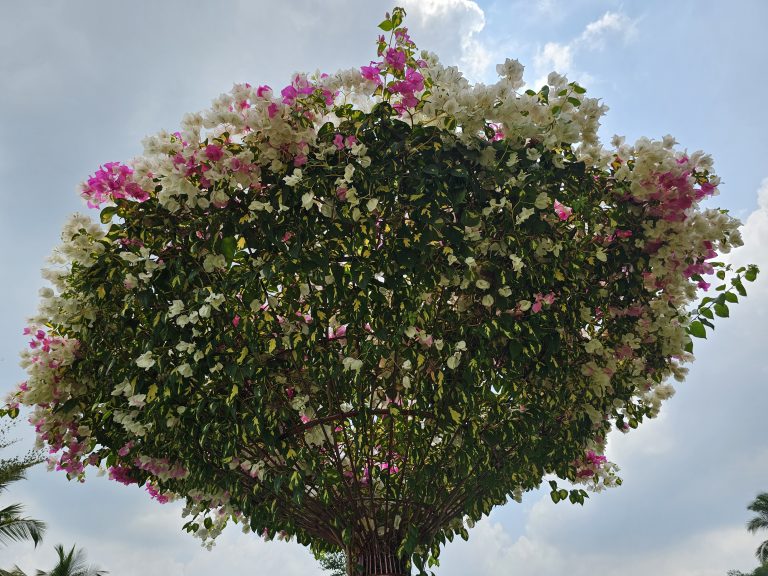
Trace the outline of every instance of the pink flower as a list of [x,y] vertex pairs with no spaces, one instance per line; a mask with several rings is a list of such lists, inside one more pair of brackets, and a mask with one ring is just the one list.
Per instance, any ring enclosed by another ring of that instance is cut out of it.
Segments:
[[149,199],[149,194],[144,190],[140,186],[134,182],[128,182],[125,187],[125,191],[128,196],[140,202],[143,202]]
[[235,328],[237,328],[239,325],[241,319],[239,315],[237,315],[232,319],[232,323]]
[[396,70],[401,71],[404,69],[406,61],[406,54],[402,50],[394,48],[389,48],[386,53],[385,60],[389,66]]
[[559,201],[555,200],[554,203],[554,210],[557,215],[561,220],[565,221],[571,216],[572,212],[572,208],[566,206],[560,203]]
[[131,168],[117,162],[111,162],[105,164],[81,186],[81,196],[86,199],[89,207],[96,208],[103,202],[130,197],[142,201],[148,199],[149,195],[130,179],[133,173]]
[[298,92],[294,86],[290,85],[281,90],[281,94],[283,98],[282,101],[284,104],[291,105],[294,103],[298,95]]
[[337,198],[343,202],[346,198],[346,194],[347,196],[348,189],[344,187],[338,187],[336,191]]
[[257,97],[264,98],[268,98],[270,97],[272,93],[272,88],[267,85],[262,85],[258,87],[256,91]]
[[552,291],[549,294],[545,295],[538,293],[534,295],[535,301],[531,307],[532,313],[537,313],[541,311],[543,304],[552,305],[555,300],[555,295]]
[[221,147],[213,144],[211,144],[206,146],[205,151],[207,158],[213,162],[216,162],[222,158],[223,153]]
[[369,66],[362,66],[360,69],[362,76],[380,86],[382,82],[380,74],[380,70],[377,63],[371,62]]
[[121,466],[113,466],[108,469],[108,475],[109,479],[119,482],[123,484],[128,485],[138,482],[131,477],[131,470],[129,467]]
[[156,500],[162,504],[166,503],[170,500],[168,497],[160,493],[160,491],[151,484],[147,483],[145,488],[152,498]]
[[348,325],[345,324],[340,326],[334,330],[329,327],[329,340],[340,339],[346,337],[347,327]]
[[268,107],[268,112],[269,118],[273,118],[278,114],[279,110],[279,106],[276,103],[272,102]]
[[333,142],[339,151],[340,150],[344,149],[344,139],[342,135],[343,134],[337,133],[334,138]]

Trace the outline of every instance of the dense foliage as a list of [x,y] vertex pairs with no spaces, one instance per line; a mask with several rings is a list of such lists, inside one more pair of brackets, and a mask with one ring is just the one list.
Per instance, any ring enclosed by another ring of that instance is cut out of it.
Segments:
[[[626,431],[655,414],[692,357],[691,336],[703,337],[715,315],[724,316],[758,271],[753,267],[733,271],[711,259],[741,242],[737,222],[722,211],[698,206],[719,184],[707,155],[676,150],[673,138],[602,147],[596,136],[603,107],[580,86],[554,73],[540,90],[523,90],[522,65],[510,59],[498,67],[499,83],[473,86],[430,53],[418,54],[397,10],[381,24],[377,61],[359,69],[314,77],[298,75],[278,94],[266,86],[237,85],[207,112],[185,116],[181,131],[147,138],[144,155],[130,164],[106,163],[83,186],[83,197],[100,211],[102,225],[78,214],[67,224],[37,319],[27,330],[32,342],[23,357],[30,376],[10,401],[31,406],[39,439],[59,453],[52,465],[82,480],[88,467],[99,467],[120,483],[143,484],[156,499],[186,498],[189,530],[209,541],[231,520],[268,537],[289,536],[320,551],[345,550],[375,574],[375,562],[423,565],[446,539],[461,534],[494,506],[539,486],[547,474],[595,489],[616,484],[615,467],[602,455],[607,433],[614,427]],[[586,492],[552,483],[552,498],[583,502]],[[715,295],[694,305],[716,271]]]

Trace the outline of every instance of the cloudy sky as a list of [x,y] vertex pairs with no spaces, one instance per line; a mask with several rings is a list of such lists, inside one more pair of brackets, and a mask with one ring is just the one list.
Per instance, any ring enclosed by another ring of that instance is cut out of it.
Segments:
[[[68,213],[85,210],[75,190],[78,183],[103,163],[139,155],[141,138],[162,128],[174,130],[184,112],[199,110],[237,81],[283,87],[293,71],[327,71],[364,65],[375,56],[376,26],[391,3],[374,0],[132,0],[0,0],[0,396],[24,377],[17,363],[25,318],[35,311],[40,270]],[[661,417],[626,436],[611,438],[608,455],[621,466],[624,486],[592,497],[584,507],[552,504],[546,492],[527,494],[523,503],[498,508],[472,531],[469,540],[446,548],[438,576],[517,574],[723,576],[729,568],[754,568],[753,552],[761,538],[746,533],[747,503],[760,491],[768,491],[768,441],[765,435],[768,369],[764,348],[768,340],[768,283],[763,279],[706,342],[696,342],[697,359],[687,381],[664,407]],[[579,81],[611,107],[601,133],[606,140],[616,133],[629,137],[675,135],[683,148],[711,152],[724,182],[715,203],[743,219],[746,247],[731,255],[733,261],[759,263],[768,273],[768,123],[765,117],[768,3],[761,0],[648,0],[640,3],[605,0],[409,0],[407,21],[416,43],[461,68],[472,81],[493,81],[496,63],[513,56],[526,65],[526,81],[537,86],[552,68]],[[27,544],[0,549],[0,567],[50,568],[55,543],[84,546],[92,560],[116,576],[202,576],[210,573],[297,576],[322,574],[311,556],[297,544],[260,542],[235,530],[224,534],[211,553],[180,530],[179,506],[155,504],[142,490],[94,478],[81,485],[39,468],[0,501],[24,501],[30,514],[49,523],[47,542],[36,552]]]

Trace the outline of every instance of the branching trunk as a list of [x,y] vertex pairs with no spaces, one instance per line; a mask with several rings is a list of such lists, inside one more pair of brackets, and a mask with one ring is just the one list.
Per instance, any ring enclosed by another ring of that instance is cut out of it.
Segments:
[[376,548],[354,553],[356,552],[347,553],[347,572],[348,576],[409,576],[410,572],[407,561],[399,558],[393,550]]

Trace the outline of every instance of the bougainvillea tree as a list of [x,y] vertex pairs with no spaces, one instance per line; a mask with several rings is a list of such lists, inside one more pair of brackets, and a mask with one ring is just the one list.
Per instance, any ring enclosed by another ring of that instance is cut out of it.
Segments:
[[81,481],[92,467],[121,483],[143,485],[156,500],[186,499],[187,529],[209,543],[230,522],[268,538],[289,536],[319,552],[345,550],[350,574],[404,574],[435,559],[443,543],[504,502],[551,480],[552,499],[584,502],[586,487],[597,490],[620,482],[603,452],[610,429],[628,430],[655,414],[692,357],[691,336],[703,337],[715,315],[725,316],[757,269],[732,269],[711,259],[740,243],[738,222],[722,211],[698,206],[719,185],[707,155],[678,150],[672,138],[602,147],[596,133],[604,108],[579,85],[553,73],[539,90],[524,90],[521,64],[511,59],[498,66],[499,81],[492,85],[473,85],[430,53],[417,52],[397,8],[381,25],[377,60],[354,70],[319,76],[295,75],[283,89],[243,84],[217,99],[209,111],[184,117],[180,131],[147,138],[144,155],[127,164],[105,163],[81,188],[89,207],[100,208],[100,223],[76,214],[65,227],[38,315],[27,329],[31,343],[22,358],[30,376],[10,399],[10,410],[32,405],[31,422],[52,452],[52,465]]

